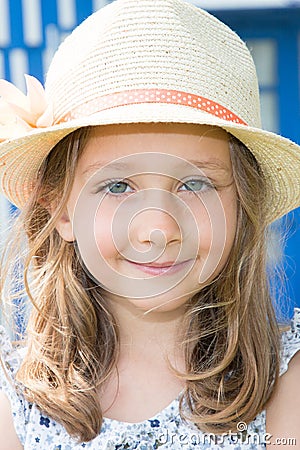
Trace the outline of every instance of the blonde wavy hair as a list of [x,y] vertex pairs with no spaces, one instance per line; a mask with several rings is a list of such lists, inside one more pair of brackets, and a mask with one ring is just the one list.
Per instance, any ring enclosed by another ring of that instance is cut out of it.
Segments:
[[[89,276],[79,260],[74,244],[64,241],[56,230],[55,225],[63,210],[70,192],[78,159],[82,153],[89,134],[89,128],[82,128],[70,134],[57,144],[43,163],[31,199],[15,221],[12,243],[4,257],[5,262],[1,277],[2,297],[21,296],[8,286],[8,281],[16,282],[16,265],[11,262],[13,251],[17,257],[25,293],[31,304],[27,333],[28,350],[17,375],[28,401],[33,402],[47,415],[63,425],[70,435],[85,443],[96,437],[100,432],[103,416],[97,391],[112,374],[119,354],[119,336],[116,322],[99,287]],[[265,219],[266,203],[266,183],[260,168],[251,152],[234,138],[230,138],[230,150],[238,200],[237,230],[234,244],[226,265],[216,279],[193,297],[187,306],[184,319],[185,331],[184,343],[186,364],[186,373],[175,373],[187,383],[180,404],[182,416],[194,422],[204,431],[219,433],[234,430],[239,421],[250,422],[263,408],[270,397],[278,377],[279,367],[279,331],[271,299],[267,273],[266,253],[268,229]],[[57,204],[55,212],[51,216],[45,205]],[[189,406],[189,411],[183,408],[184,398]]]

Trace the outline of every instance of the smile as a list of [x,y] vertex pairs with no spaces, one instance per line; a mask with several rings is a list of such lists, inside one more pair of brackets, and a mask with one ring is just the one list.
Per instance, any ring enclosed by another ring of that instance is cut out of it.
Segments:
[[145,273],[151,274],[152,275],[173,274],[185,268],[190,264],[191,265],[194,261],[190,259],[185,261],[177,263],[175,262],[167,262],[159,264],[157,263],[151,263],[147,264],[132,262],[133,261],[128,261],[131,265]]

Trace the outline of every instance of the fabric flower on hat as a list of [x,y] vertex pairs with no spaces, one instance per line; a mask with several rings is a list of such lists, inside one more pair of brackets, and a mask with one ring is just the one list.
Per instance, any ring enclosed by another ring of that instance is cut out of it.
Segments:
[[0,142],[10,139],[26,135],[30,131],[34,129],[47,127],[53,125],[53,117],[52,108],[47,103],[44,89],[41,83],[33,76],[25,75],[27,90],[27,96],[11,83],[5,80],[0,80]]

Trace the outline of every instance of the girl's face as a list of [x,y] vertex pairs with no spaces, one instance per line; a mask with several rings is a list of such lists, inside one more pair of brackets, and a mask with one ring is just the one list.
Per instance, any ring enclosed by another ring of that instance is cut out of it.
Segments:
[[227,132],[214,127],[183,124],[133,124],[93,128],[85,148],[79,160],[66,211],[60,219],[57,228],[63,238],[68,241],[76,240],[80,255],[88,270],[111,298],[125,301],[142,310],[171,311],[181,306],[205,285],[213,280],[220,272],[227,260],[233,243],[236,229],[237,203],[228,143]]

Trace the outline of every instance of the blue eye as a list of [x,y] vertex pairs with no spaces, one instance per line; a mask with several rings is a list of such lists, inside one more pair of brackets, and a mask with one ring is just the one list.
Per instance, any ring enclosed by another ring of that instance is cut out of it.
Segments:
[[194,179],[190,180],[189,180],[182,185],[181,190],[191,191],[196,192],[202,191],[213,187],[211,183],[207,180]]
[[128,192],[128,188],[130,188],[128,184],[126,182],[118,181],[119,182],[112,183],[108,185],[108,191],[113,194],[122,194]]
[[121,180],[108,180],[97,186],[94,192],[96,194],[103,193],[101,194],[116,196],[133,192],[133,190],[130,185],[126,182]]

